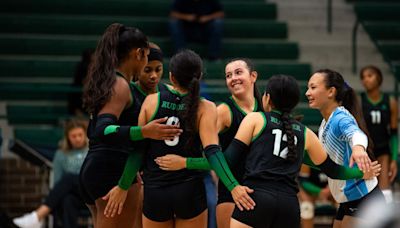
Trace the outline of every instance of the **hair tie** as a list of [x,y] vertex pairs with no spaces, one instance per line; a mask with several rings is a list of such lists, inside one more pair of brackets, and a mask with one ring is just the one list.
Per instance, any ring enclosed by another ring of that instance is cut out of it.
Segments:
[[346,81],[344,81],[344,87],[346,90],[351,89],[352,89]]

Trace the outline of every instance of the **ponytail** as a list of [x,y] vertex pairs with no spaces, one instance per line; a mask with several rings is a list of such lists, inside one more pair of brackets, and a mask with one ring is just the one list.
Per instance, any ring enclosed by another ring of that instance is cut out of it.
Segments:
[[141,31],[136,28],[128,27],[118,23],[114,23],[107,28],[99,41],[93,56],[93,60],[89,67],[88,73],[83,95],[83,105],[89,114],[95,114],[108,102],[111,97],[113,92],[112,89],[116,79],[115,74],[115,70],[119,65],[123,61],[129,56],[130,51],[134,48],[148,48],[148,41],[146,36]]
[[181,119],[185,122],[185,129],[190,135],[190,137],[186,145],[186,148],[190,148],[194,141],[194,136],[198,129],[197,128],[197,119],[198,115],[197,114],[200,101],[200,86],[199,79],[195,77],[194,77],[189,84],[188,89],[188,93],[184,98],[182,102],[184,103],[185,107],[183,114]]
[[89,67],[87,82],[84,87],[83,104],[88,113],[92,114],[98,112],[110,98],[112,94],[112,86],[115,82],[114,71],[117,66],[118,60],[117,55],[119,35],[119,31],[123,26],[122,24],[114,23],[108,27],[99,41],[93,56],[93,61]]
[[297,159],[296,147],[295,142],[295,135],[290,122],[291,122],[290,113],[291,112],[283,111],[281,118],[281,119],[283,126],[283,133],[286,134],[287,138],[288,148],[287,160],[293,162]]
[[255,82],[254,85],[254,92],[253,92],[255,100],[256,100],[258,105],[258,109],[262,110],[264,111],[266,110],[263,110],[263,108],[262,97],[256,84]]

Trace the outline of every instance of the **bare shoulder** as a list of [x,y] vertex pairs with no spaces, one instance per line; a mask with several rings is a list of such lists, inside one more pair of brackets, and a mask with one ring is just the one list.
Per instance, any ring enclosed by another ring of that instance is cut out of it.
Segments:
[[230,113],[230,109],[228,105],[226,103],[222,103],[217,106],[217,110],[219,115],[226,115]]
[[210,101],[206,99],[201,99],[199,105],[199,110],[202,111],[211,111],[209,110],[216,111],[217,109],[217,108],[214,102]]

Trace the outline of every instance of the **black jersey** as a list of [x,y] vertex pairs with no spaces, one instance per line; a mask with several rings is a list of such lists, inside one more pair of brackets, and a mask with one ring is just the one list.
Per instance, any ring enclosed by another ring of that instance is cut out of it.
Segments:
[[[117,145],[115,144],[109,144],[100,140],[94,136],[95,128],[97,120],[97,113],[92,115],[89,121],[89,125],[87,130],[87,134],[89,139],[89,152],[102,150],[100,151],[114,152],[112,151],[127,153],[133,148],[133,141],[128,141],[124,142]],[[116,125],[125,126],[136,126],[137,122],[138,116],[135,116],[135,107],[131,101],[131,104],[123,110],[118,119]],[[116,76],[123,77],[119,72],[116,72]]]
[[[229,107],[231,114],[231,123],[230,127],[222,131],[219,135],[219,140],[223,151],[227,150],[226,149],[234,138],[237,132],[242,121],[247,114],[235,101],[231,95],[224,103]],[[240,183],[244,174],[245,161],[247,153],[243,153],[239,163],[235,167],[231,167],[232,173]],[[262,106],[258,104],[257,100],[255,100],[254,110],[255,112],[262,111]],[[218,186],[225,188],[225,187],[221,182]],[[230,195],[230,193],[226,188],[226,190]]]
[[[240,124],[247,114],[246,113],[235,101],[231,95],[224,103],[229,107],[231,114],[231,124],[229,128],[225,129],[220,133],[219,134],[219,138],[221,146],[223,151],[227,148],[235,136],[240,125]],[[262,105],[258,103],[256,99],[255,101],[254,110],[252,111],[257,112],[262,111]]]
[[264,126],[259,135],[254,139],[250,145],[250,149],[247,155],[243,185],[265,189],[276,190],[280,192],[285,192],[291,194],[296,194],[298,191],[298,186],[296,180],[302,163],[304,150],[305,136],[305,127],[299,122],[293,119],[291,121],[292,128],[295,135],[297,158],[293,163],[285,159],[288,152],[286,134],[284,134],[282,122],[281,122],[279,113],[273,111],[268,113],[262,113],[265,117]]
[[[136,118],[135,119],[134,126],[138,125],[138,119],[141,108],[142,105],[144,101],[148,94],[147,94],[141,89],[139,85],[138,86],[135,82],[131,82],[130,85],[131,92],[133,101],[133,111],[132,116]],[[167,90],[167,85],[161,83],[157,85],[157,92],[161,92]]]
[[369,100],[366,93],[361,94],[362,103],[362,107],[363,113],[369,133],[371,137],[374,144],[374,150],[378,150],[389,147],[390,131],[390,114],[391,116],[390,107],[390,103],[388,94],[382,94],[382,99],[375,103]]
[[[179,137],[175,137],[174,140],[150,140],[146,150],[144,172],[143,179],[144,177],[144,183],[149,186],[162,186],[171,185],[184,182],[198,178],[202,178],[203,172],[196,170],[189,170],[185,169],[177,171],[165,171],[161,170],[154,160],[155,158],[169,154],[176,154],[185,157],[202,157],[202,150],[200,138],[198,132],[196,135],[193,144],[189,147],[185,145],[189,138],[189,134],[185,131]],[[167,90],[158,93],[158,106],[156,109],[153,119],[168,117],[166,124],[173,125],[179,125],[181,129],[185,129],[185,121],[180,119],[180,113],[186,108],[182,101],[185,95],[183,95],[174,90],[167,88]]]

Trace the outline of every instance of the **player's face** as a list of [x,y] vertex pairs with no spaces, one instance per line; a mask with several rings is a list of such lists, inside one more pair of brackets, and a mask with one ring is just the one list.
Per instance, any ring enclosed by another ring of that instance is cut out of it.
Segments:
[[305,95],[306,95],[309,101],[309,104],[310,108],[313,108],[321,110],[322,109],[331,101],[334,96],[332,89],[330,89],[326,88],[325,79],[324,81],[325,77],[322,73],[316,73],[309,79],[308,84],[308,88]]
[[163,73],[163,66],[162,62],[157,60],[155,60],[148,62],[148,63],[144,68],[143,72],[141,74],[138,79],[140,83],[140,85],[144,87],[146,90],[150,91],[154,91],[160,80]]
[[130,57],[131,57],[133,70],[134,77],[133,80],[136,81],[139,76],[148,62],[148,56],[150,51],[149,48],[138,48],[136,49],[132,49]]
[[68,133],[68,139],[74,149],[77,149],[85,147],[86,143],[86,137],[85,130],[82,128],[79,127],[71,129]]
[[249,71],[247,64],[243,61],[242,60],[238,60],[227,64],[225,68],[225,70],[226,84],[228,88],[232,95],[238,96],[246,93],[247,92],[252,91],[251,88],[253,88],[254,84],[256,80],[256,76],[255,73]]
[[378,76],[374,70],[368,69],[366,70],[364,70],[361,80],[362,84],[367,91],[373,90],[374,89],[379,88],[378,77]]

